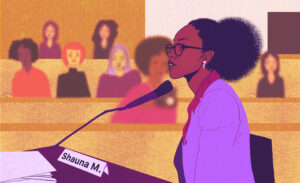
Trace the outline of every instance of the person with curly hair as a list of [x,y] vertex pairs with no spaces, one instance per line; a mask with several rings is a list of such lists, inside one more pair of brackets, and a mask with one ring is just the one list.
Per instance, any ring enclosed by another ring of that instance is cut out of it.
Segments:
[[13,79],[12,84],[12,96],[15,97],[51,97],[49,80],[44,72],[32,66],[32,65],[38,58],[38,48],[37,44],[30,39],[19,40],[13,41],[10,47],[9,52],[9,58],[19,61],[22,65],[22,69],[16,72]]
[[[168,73],[168,58],[165,52],[165,45],[171,43],[171,41],[168,37],[156,36],[154,37],[149,37],[144,40],[140,42],[135,51],[135,62],[139,70],[147,77],[146,81],[132,88],[125,96],[119,106],[124,106],[130,102],[150,92],[158,87],[162,83],[164,78]],[[175,88],[172,92],[155,100],[125,111],[118,111],[113,114],[111,121],[113,123],[176,123],[176,111],[177,109],[176,92]]]
[[280,65],[280,63],[278,55],[274,53],[267,51],[261,57],[261,69],[264,76],[259,82],[258,84],[257,91],[257,97],[259,98],[270,97],[277,98],[275,97],[283,98],[285,95],[284,86],[284,82],[283,78],[279,75]]
[[110,50],[113,45],[114,41],[117,36],[118,32],[117,33],[118,24],[113,20],[103,20],[99,21],[95,28],[92,38],[92,40],[94,44],[94,59],[108,59]]
[[247,21],[239,18],[228,18],[218,21],[202,18],[192,21],[177,32],[175,36],[173,45],[170,44],[165,47],[169,58],[169,67],[170,77],[174,79],[185,78],[189,87],[195,95],[188,107],[188,119],[184,127],[183,132],[182,139],[179,144],[173,161],[178,172],[179,182],[196,183],[202,182],[209,183],[213,182],[248,183],[254,183],[254,177],[251,164],[250,143],[250,132],[246,114],[243,106],[239,98],[231,86],[224,81],[236,81],[245,76],[255,67],[261,50],[261,40],[260,35],[254,26]]
[[53,21],[47,21],[44,26],[43,29],[43,41],[40,45],[40,58],[43,59],[57,59],[61,58],[61,50],[60,45],[56,42],[58,38],[59,28],[58,30],[58,25]]

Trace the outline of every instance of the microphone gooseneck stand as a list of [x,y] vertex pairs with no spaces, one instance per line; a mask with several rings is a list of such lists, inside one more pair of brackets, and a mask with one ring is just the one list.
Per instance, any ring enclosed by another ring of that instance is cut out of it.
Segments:
[[88,125],[101,116],[107,113],[112,112],[117,110],[120,111],[127,109],[126,107],[120,107],[122,108],[118,108],[107,110],[99,114],[83,125],[76,130],[71,133],[63,139],[57,143],[57,144],[52,147],[56,148],[57,147],[66,140],[73,135]]
[[76,130],[57,143],[57,144],[52,147],[56,148],[57,147],[66,140],[73,135],[88,125],[96,119],[105,114],[109,112],[112,112],[117,110],[120,111],[132,108],[147,102],[151,100],[153,100],[159,97],[168,93],[173,90],[173,87],[170,81],[167,80],[158,87],[158,88],[151,92],[129,103],[123,107],[116,108],[108,110],[105,111],[99,114],[86,123]]

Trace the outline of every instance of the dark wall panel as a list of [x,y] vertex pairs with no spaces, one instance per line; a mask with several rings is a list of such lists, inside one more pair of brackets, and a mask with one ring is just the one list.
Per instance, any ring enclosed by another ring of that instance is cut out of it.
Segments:
[[268,12],[268,50],[274,52],[278,54],[300,54],[300,12]]

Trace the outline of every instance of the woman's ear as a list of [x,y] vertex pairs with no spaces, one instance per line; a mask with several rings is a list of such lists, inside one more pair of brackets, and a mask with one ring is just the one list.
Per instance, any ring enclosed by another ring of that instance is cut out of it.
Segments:
[[215,53],[213,50],[210,50],[203,52],[202,56],[203,54],[203,59],[207,62],[205,63],[209,63],[212,59]]

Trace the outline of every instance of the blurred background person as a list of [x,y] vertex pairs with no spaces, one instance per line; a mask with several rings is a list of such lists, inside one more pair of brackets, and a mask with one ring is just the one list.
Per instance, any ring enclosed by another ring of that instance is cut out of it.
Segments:
[[95,28],[92,40],[94,43],[94,59],[108,59],[109,54],[110,50],[113,45],[114,41],[117,36],[118,32],[117,31],[118,26],[116,22],[113,20],[102,20],[100,21],[99,21]]
[[279,58],[277,54],[266,51],[261,57],[261,69],[263,74],[263,78],[259,81],[257,89],[257,97],[274,97],[272,98],[281,97],[285,97],[284,86],[284,82],[283,78],[279,76],[280,64]]
[[131,69],[130,63],[130,59],[128,51],[125,46],[121,44],[116,44],[111,50],[109,55],[108,68],[107,72],[101,75],[99,79],[96,97],[124,97],[129,90],[133,87],[141,83],[141,78],[140,74],[137,70]]
[[57,41],[58,37],[58,32],[59,30],[57,24],[53,21],[50,21],[46,22],[43,28],[43,41],[40,45],[40,58],[45,59],[57,59],[61,58],[61,49],[59,45],[56,41]]
[[71,42],[66,45],[63,50],[63,61],[65,65],[69,68],[69,72],[59,75],[58,79],[57,90],[57,97],[90,97],[90,94],[86,77],[84,72],[80,72],[76,70],[80,65],[84,61],[86,53],[85,49],[83,45],[77,42]]
[[22,69],[16,72],[12,81],[12,96],[15,97],[51,97],[49,80],[44,72],[32,66],[32,63],[38,59],[38,48],[37,44],[30,39],[24,39],[22,40],[17,40],[12,43],[9,50],[9,58],[20,61],[22,65]]
[[[140,43],[137,47],[135,51],[135,62],[138,68],[147,78],[146,82],[140,84],[132,88],[124,98],[119,106],[123,106],[136,99],[150,92],[158,87],[162,83],[164,78],[168,73],[168,58],[165,52],[165,46],[171,43],[171,39],[164,37],[160,37],[151,37],[147,38]],[[176,109],[177,103],[175,94],[176,94],[175,90],[174,90],[166,95],[137,107],[123,111],[118,111],[113,114],[111,121],[113,123],[176,123]]]

